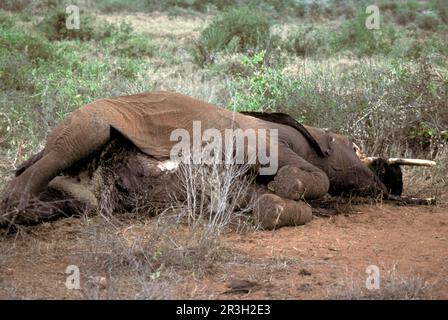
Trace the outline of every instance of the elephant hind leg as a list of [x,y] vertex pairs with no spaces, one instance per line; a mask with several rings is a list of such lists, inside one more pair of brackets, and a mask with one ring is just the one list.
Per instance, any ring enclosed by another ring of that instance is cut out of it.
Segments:
[[23,207],[31,197],[38,196],[47,186],[50,181],[58,174],[75,164],[76,162],[88,157],[105,145],[110,140],[111,130],[110,125],[106,123],[101,119],[95,117],[80,109],[74,112],[55,128],[51,132],[41,158],[25,170],[13,180],[8,188],[8,194],[3,202],[10,204],[15,204],[19,203]]
[[33,155],[28,159],[19,165],[15,171],[15,175],[16,177],[22,174],[25,170],[31,166],[43,157],[44,151],[45,150],[43,150],[38,153]]

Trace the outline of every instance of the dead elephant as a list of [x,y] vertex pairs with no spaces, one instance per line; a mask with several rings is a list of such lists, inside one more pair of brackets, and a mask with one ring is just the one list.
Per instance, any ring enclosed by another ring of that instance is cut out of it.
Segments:
[[[114,209],[128,210],[130,205],[122,195],[134,192],[145,194],[155,201],[166,201],[157,194],[167,194],[163,190],[176,188],[169,177],[159,168],[160,163],[170,159],[171,152],[176,144],[171,135],[174,130],[181,129],[194,136],[194,122],[200,122],[203,130],[212,129],[223,134],[226,129],[239,129],[243,132],[251,128],[257,133],[263,130],[277,130],[279,136],[275,140],[265,136],[256,135],[257,142],[264,139],[264,145],[270,147],[269,151],[278,150],[276,161],[278,168],[274,173],[258,177],[258,184],[263,191],[258,200],[254,212],[266,229],[284,225],[303,224],[311,219],[311,208],[303,201],[320,198],[328,193],[335,195],[344,193],[390,197],[401,194],[402,187],[401,172],[398,167],[400,161],[389,163],[385,160],[360,157],[357,148],[349,138],[320,129],[301,125],[289,116],[277,113],[272,114],[251,112],[236,113],[175,92],[152,92],[98,100],[73,112],[52,131],[43,150],[20,166],[15,177],[3,192],[2,208],[18,208],[14,217],[16,223],[27,223],[32,220],[26,213],[32,199],[51,199],[69,195],[72,191],[84,184],[88,188],[81,188],[73,199],[76,208],[79,202],[93,204],[104,195],[104,190],[98,193],[95,186],[97,180],[112,179],[110,183],[114,196],[110,200]],[[111,145],[118,145],[126,156],[117,158],[117,151],[104,157]],[[100,166],[96,166],[94,170],[86,168],[80,169],[85,163],[92,164],[97,158],[104,162]],[[47,219],[66,208],[60,208],[51,213],[42,214],[33,220]],[[2,215],[3,224],[11,222],[11,213],[7,212]],[[372,170],[363,162],[368,162],[372,166],[379,163],[384,170]],[[261,164],[257,162],[252,166],[259,168]]]

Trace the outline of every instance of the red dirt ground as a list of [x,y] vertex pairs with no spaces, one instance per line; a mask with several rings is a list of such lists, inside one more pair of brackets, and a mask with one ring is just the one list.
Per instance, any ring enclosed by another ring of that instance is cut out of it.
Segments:
[[[385,288],[375,292],[377,298],[425,298],[448,299],[448,211],[447,207],[402,207],[385,204],[381,205],[356,205],[350,214],[333,216],[329,218],[316,217],[306,226],[280,228],[275,231],[258,231],[241,234],[229,233],[224,236],[223,245],[226,257],[216,266],[204,273],[199,273],[185,270],[175,285],[174,292],[166,297],[193,299],[282,299],[365,298],[372,293],[365,290],[366,266],[377,265],[380,269],[380,278]],[[88,249],[87,240],[81,231],[85,224],[82,219],[68,218],[36,227],[26,234],[10,235],[1,241],[0,270],[0,298],[49,298],[76,299],[84,297],[79,290],[69,290],[65,288],[65,267],[70,264],[83,265],[79,253]],[[233,293],[228,286],[232,279],[248,280],[257,284],[248,292]],[[129,293],[125,293],[119,297],[134,297]],[[153,218],[145,221],[151,225]]]

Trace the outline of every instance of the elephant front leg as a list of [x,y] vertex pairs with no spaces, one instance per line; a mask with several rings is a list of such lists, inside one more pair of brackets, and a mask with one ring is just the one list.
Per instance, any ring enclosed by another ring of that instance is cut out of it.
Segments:
[[281,197],[296,200],[302,199],[307,189],[300,178],[299,169],[293,166],[288,165],[281,168],[278,172],[273,181],[269,182],[268,189],[276,194]]
[[258,198],[254,207],[253,211],[255,222],[258,225],[263,229],[268,230],[276,229],[285,226],[293,226],[302,225],[312,220],[312,207],[303,201],[298,201],[282,198],[274,194],[266,193]]
[[329,180],[327,175],[320,169],[316,167],[297,155],[290,148],[284,148],[279,151],[279,164],[280,168],[273,180],[268,185],[268,189],[281,197],[294,200],[307,199],[315,199],[323,196],[329,191]]

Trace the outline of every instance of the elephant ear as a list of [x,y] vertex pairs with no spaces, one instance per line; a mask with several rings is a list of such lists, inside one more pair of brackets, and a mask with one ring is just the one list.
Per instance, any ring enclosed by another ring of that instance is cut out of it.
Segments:
[[330,138],[328,134],[323,134],[319,131],[308,130],[307,128],[290,116],[286,114],[282,113],[257,112],[247,111],[242,111],[240,113],[261,119],[267,121],[282,124],[288,125],[294,128],[302,134],[306,139],[310,145],[316,152],[320,157],[326,157],[330,155],[331,151],[330,142]]
[[[315,142],[317,146],[312,146],[321,157],[328,157],[332,152],[332,142],[331,144],[332,139],[328,132],[321,129],[313,128],[305,128],[309,134]],[[319,149],[320,151],[316,150]]]

